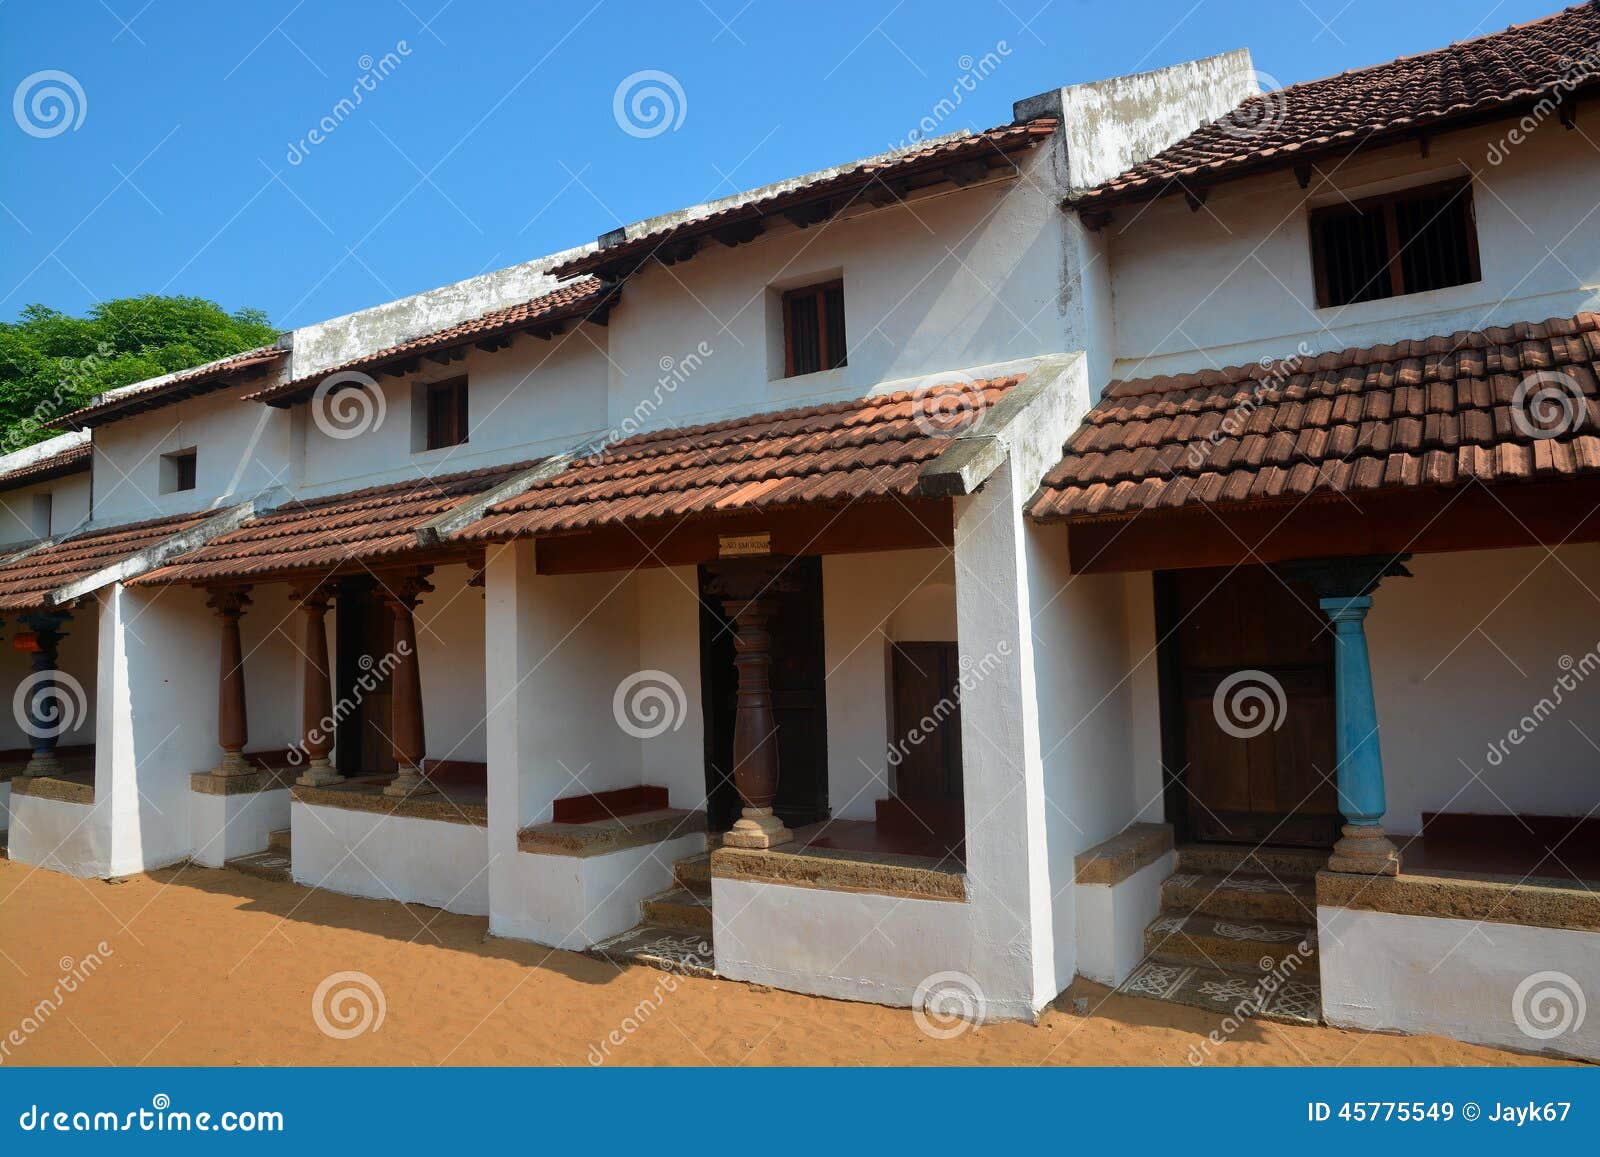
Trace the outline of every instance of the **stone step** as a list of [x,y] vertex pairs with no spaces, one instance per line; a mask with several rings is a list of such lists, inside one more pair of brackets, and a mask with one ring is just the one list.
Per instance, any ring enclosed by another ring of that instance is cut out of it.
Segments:
[[1291,974],[1275,976],[1270,988],[1264,981],[1267,974],[1257,972],[1254,976],[1245,973],[1189,965],[1146,960],[1119,989],[1121,993],[1187,1005],[1223,1014],[1310,1025],[1321,1020],[1320,981],[1314,968],[1302,968]]
[[1162,912],[1172,914],[1195,913],[1245,921],[1267,919],[1312,926],[1316,917],[1315,881],[1305,876],[1274,877],[1239,874],[1184,873],[1180,871],[1169,877],[1162,885]]
[[683,975],[715,978],[713,945],[710,934],[694,932],[655,924],[644,923],[594,946],[589,950],[590,954],[617,964],[636,963]]
[[291,829],[285,828],[269,832],[268,839],[268,850],[278,852],[285,856],[290,855],[291,841]]
[[1145,933],[1146,955],[1154,961],[1256,974],[1276,967],[1292,955],[1301,958],[1294,971],[1313,970],[1317,967],[1316,931],[1300,923],[1262,919],[1238,920],[1199,914],[1165,914],[1150,924]]
[[1264,875],[1287,879],[1291,877],[1312,877],[1326,866],[1329,853],[1325,850],[1288,848],[1260,848],[1248,845],[1208,844],[1204,845],[1188,844],[1178,847],[1177,871],[1181,873],[1226,875],[1231,874]]
[[686,888],[677,887],[645,899],[640,903],[644,922],[682,931],[709,933],[712,928],[712,912],[709,894],[702,895]]
[[706,852],[676,861],[673,870],[674,878],[681,887],[709,897],[711,884],[711,872],[710,853]]
[[259,878],[279,882],[288,882],[292,881],[291,862],[288,856],[276,851],[270,850],[229,859],[225,863],[225,867]]

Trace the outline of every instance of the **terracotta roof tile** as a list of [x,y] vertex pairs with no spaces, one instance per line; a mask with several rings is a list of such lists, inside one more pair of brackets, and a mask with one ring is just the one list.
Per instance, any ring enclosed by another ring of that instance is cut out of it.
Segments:
[[0,475],[0,490],[11,490],[71,474],[90,470],[92,462],[92,447],[87,441],[4,473]]
[[[937,392],[920,397],[909,391],[634,436],[582,460],[520,495],[495,505],[456,537],[471,540],[493,540],[719,512],[761,510],[796,505],[913,497],[923,466],[950,446],[950,440],[926,419],[940,409]],[[1019,379],[1010,377],[949,388],[952,399],[974,403],[981,389],[983,408],[996,404]]]
[[[1063,460],[1049,471],[1029,507],[1033,518],[1069,520],[1107,514],[1107,487],[1162,485],[1160,500],[1140,498],[1115,509],[1132,512],[1182,496],[1182,504],[1250,502],[1328,491],[1460,485],[1467,481],[1505,482],[1600,473],[1600,350],[1586,340],[1545,341],[1549,331],[1584,339],[1600,331],[1600,315],[1580,314],[1575,317],[1323,355],[1170,377],[1113,382],[1066,443]],[[1179,404],[1200,407],[1205,418],[1192,423],[1140,416],[1171,414]],[[1317,399],[1305,405],[1282,400],[1303,379]],[[1514,363],[1531,367],[1520,375],[1486,374],[1492,365]],[[1365,383],[1357,392],[1332,394],[1352,380]],[[1321,368],[1307,379],[1300,371],[1308,360]],[[1419,355],[1430,347],[1438,351],[1423,369]],[[1151,438],[1158,421],[1163,436]]]
[[213,517],[217,511],[202,511],[134,523],[83,533],[38,549],[0,567],[0,611],[11,612],[42,608],[48,605],[46,596],[51,592],[123,560],[174,535],[189,529]]
[[285,362],[289,350],[275,345],[245,351],[227,358],[182,372],[147,385],[137,385],[116,392],[101,395],[90,405],[51,420],[47,425],[67,429],[83,429],[222,389],[245,380],[255,381],[263,373]]
[[[1596,77],[1575,69],[1574,62],[1590,59],[1600,38],[1600,3],[1593,1],[1547,17],[1435,50],[1250,97],[1224,117],[1201,128],[1144,162],[1074,199],[1079,209],[1097,208],[1205,187],[1208,183],[1249,172],[1284,167],[1315,156],[1341,152],[1447,124],[1511,113],[1562,85],[1592,85]],[[1495,337],[1495,342],[1524,339]]]
[[504,336],[533,326],[557,324],[562,320],[597,315],[614,301],[617,289],[603,285],[598,279],[585,277],[566,284],[546,294],[448,326],[301,377],[244,396],[246,400],[281,406],[308,399],[322,381],[334,374],[356,371],[375,371],[434,352]]
[[372,563],[417,551],[419,543],[415,533],[419,525],[504,482],[535,463],[521,462],[434,477],[422,477],[314,499],[294,499],[179,557],[166,566],[131,581],[130,585],[182,582],[232,581],[257,576],[281,576],[299,571],[330,571],[342,564],[353,562]]

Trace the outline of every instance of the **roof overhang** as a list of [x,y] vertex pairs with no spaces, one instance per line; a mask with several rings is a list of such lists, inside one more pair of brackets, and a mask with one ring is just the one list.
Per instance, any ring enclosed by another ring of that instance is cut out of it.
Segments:
[[286,344],[233,356],[211,365],[179,373],[170,377],[97,395],[88,406],[51,420],[47,425],[68,430],[85,430],[231,387],[248,390],[261,388],[265,380],[280,369],[290,351]]
[[631,237],[622,229],[600,236],[599,247],[552,270],[559,275],[586,273],[622,280],[652,260],[670,266],[690,259],[711,243],[731,248],[753,240],[774,228],[803,229],[826,222],[851,209],[871,210],[891,206],[937,190],[967,186],[1017,175],[1015,156],[1053,135],[1059,125],[1055,117],[1042,117],[915,150],[900,158],[856,166],[796,187]]

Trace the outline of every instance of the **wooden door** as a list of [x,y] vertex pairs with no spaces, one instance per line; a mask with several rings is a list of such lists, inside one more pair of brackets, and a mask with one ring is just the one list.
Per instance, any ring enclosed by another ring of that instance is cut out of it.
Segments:
[[1338,834],[1332,632],[1310,588],[1285,583],[1265,566],[1180,571],[1162,578],[1170,584],[1169,615],[1161,632],[1175,648],[1175,662],[1163,666],[1163,712],[1177,715],[1179,752],[1168,761],[1179,772],[1189,837],[1200,841],[1330,847]]
[[[898,753],[893,775],[894,796],[904,801],[960,804],[962,797],[962,770],[958,683],[959,673],[958,650],[955,642],[907,642],[891,644],[891,750]],[[920,736],[920,742],[910,742],[912,735]]]
[[[785,562],[783,589],[770,594],[776,608],[768,627],[771,637],[770,681],[778,741],[779,781],[774,811],[791,829],[825,819],[829,816],[821,558],[801,557]],[[709,591],[719,563],[700,566],[702,702],[709,826],[715,831],[727,830],[738,817],[741,805],[733,781],[733,728],[737,698],[737,670],[734,665],[733,628],[723,613],[721,599]]]
[[348,705],[337,727],[336,766],[344,776],[394,772],[397,768],[392,745],[392,692],[388,673],[393,646],[393,617],[373,595],[372,580],[348,580],[340,585],[336,606],[337,655],[335,692],[338,704]]

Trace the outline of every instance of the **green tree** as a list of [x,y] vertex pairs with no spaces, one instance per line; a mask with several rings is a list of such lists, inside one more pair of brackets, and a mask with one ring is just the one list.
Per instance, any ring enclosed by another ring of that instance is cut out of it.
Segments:
[[84,405],[100,392],[202,364],[275,341],[277,332],[263,312],[245,308],[231,314],[212,301],[196,297],[146,295],[100,302],[79,318],[37,304],[27,306],[14,323],[0,322],[0,450],[10,452],[58,433],[45,423]]

